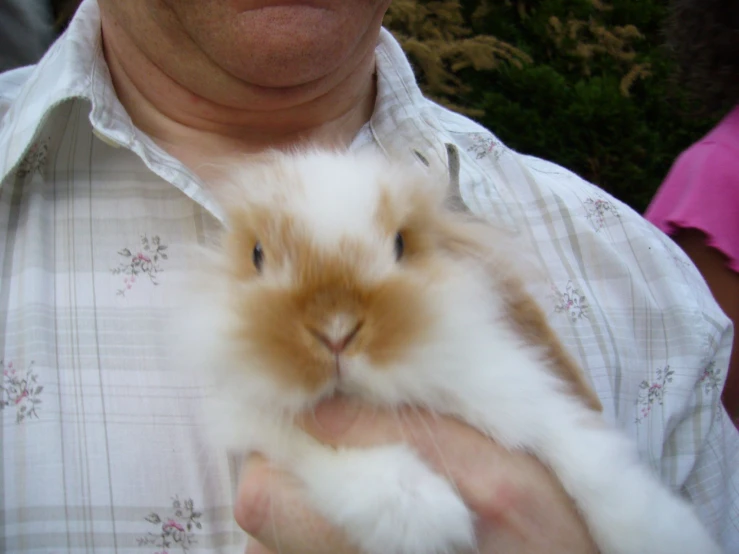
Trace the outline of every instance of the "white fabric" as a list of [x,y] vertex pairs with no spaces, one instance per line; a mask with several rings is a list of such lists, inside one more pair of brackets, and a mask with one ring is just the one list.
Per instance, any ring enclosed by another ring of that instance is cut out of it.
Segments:
[[[231,514],[237,467],[234,462],[207,450],[202,428],[195,417],[198,388],[165,365],[162,326],[168,311],[162,292],[183,268],[183,244],[211,241],[221,224],[221,216],[199,179],[137,129],[117,100],[101,50],[98,6],[94,0],[86,0],[68,30],[37,65],[0,75],[0,349],[3,373],[0,478],[0,552],[236,552],[246,541]],[[557,165],[511,151],[486,129],[423,98],[402,50],[386,30],[377,46],[378,98],[375,113],[354,147],[377,147],[390,151],[415,151],[432,163],[447,163],[447,144],[455,147],[460,159],[459,186],[466,204],[532,244],[552,279],[551,295],[539,298],[566,346],[585,368],[604,405],[606,417],[634,438],[643,458],[666,483],[690,496],[729,552],[739,552],[739,437],[719,402],[730,352],[733,330],[694,267],[666,237],[621,202]]]

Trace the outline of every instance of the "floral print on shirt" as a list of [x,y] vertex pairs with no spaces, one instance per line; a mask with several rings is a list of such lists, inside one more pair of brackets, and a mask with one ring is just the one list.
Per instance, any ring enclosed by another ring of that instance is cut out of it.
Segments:
[[124,248],[118,251],[118,255],[124,259],[118,265],[111,270],[114,275],[123,275],[122,287],[117,290],[117,296],[125,296],[126,292],[132,289],[141,278],[146,276],[153,285],[158,285],[157,275],[163,271],[161,262],[168,259],[167,245],[162,243],[158,235],[151,236],[151,241],[146,234],[140,237],[140,247],[136,249]]
[[0,388],[2,395],[0,402],[0,409],[7,410],[15,410],[16,416],[16,423],[20,424],[27,419],[38,419],[37,407],[41,402],[40,395],[43,391],[44,387],[38,383],[38,376],[34,370],[34,361],[30,363],[26,370],[18,370],[10,360],[6,365],[4,360],[0,360],[0,370],[2,370],[2,384]]
[[195,510],[193,500],[189,498],[182,502],[177,496],[173,498],[171,510],[161,514],[152,512],[143,519],[156,529],[156,531],[149,531],[145,536],[139,537],[137,541],[139,546],[150,546],[158,549],[152,554],[172,554],[173,549],[186,554],[192,545],[196,543],[195,532],[202,529],[202,524],[199,520],[203,514]]
[[594,198],[590,197],[585,200],[586,216],[593,226],[596,232],[597,232],[606,226],[606,220],[608,216],[618,218],[620,217],[617,206],[612,202],[608,200],[596,197]]
[[638,413],[635,420],[638,425],[649,416],[655,402],[662,406],[668,383],[672,383],[674,371],[667,364],[664,368],[657,369],[656,375],[656,379],[651,382],[644,380],[640,383],[638,396],[636,402]]
[[565,314],[574,322],[583,318],[588,318],[587,311],[589,307],[586,298],[574,284],[568,280],[564,293],[555,287],[553,289],[556,299],[555,312]]
[[486,157],[491,156],[496,160],[498,159],[501,153],[500,150],[500,144],[496,142],[492,135],[477,133],[473,133],[471,137],[473,144],[467,148],[467,151],[475,154],[475,158],[479,160]]
[[705,393],[709,393],[712,391],[720,391],[721,370],[716,368],[715,361],[711,361],[705,369],[698,382],[699,385],[704,388]]

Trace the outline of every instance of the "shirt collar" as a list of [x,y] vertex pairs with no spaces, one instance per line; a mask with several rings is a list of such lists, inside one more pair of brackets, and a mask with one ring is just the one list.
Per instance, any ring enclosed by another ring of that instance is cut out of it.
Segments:
[[0,126],[0,182],[4,179],[18,164],[55,108],[66,101],[77,98],[92,101],[92,80],[97,77],[98,58],[102,56],[98,5],[95,0],[85,0],[65,32],[51,47],[30,73],[5,115]]
[[[76,99],[87,101],[90,105],[89,119],[94,133],[103,141],[113,146],[127,148],[135,152],[150,169],[182,190],[220,218],[219,214],[197,177],[161,149],[146,135],[136,128],[117,98],[103,54],[99,7],[96,0],[83,0],[67,29],[32,70],[3,119],[0,128],[0,183],[18,165],[55,109],[65,102]],[[451,141],[446,142],[441,138],[440,127],[416,82],[413,71],[402,49],[390,32],[382,28],[376,49],[378,94],[374,112],[369,124],[370,131],[381,149],[394,155],[411,155],[427,164],[447,169]]]
[[448,151],[451,141],[445,141],[441,126],[432,110],[432,105],[424,96],[418,85],[412,68],[400,45],[388,30],[382,27],[376,51],[377,79],[377,97],[375,110],[370,121],[370,126],[376,141],[384,151],[397,156],[406,153],[411,153],[423,159],[426,164],[447,169]]

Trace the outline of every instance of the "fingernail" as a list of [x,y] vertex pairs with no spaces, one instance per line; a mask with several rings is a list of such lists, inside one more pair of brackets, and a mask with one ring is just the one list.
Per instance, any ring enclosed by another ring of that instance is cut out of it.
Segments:
[[349,430],[358,417],[361,406],[358,401],[344,397],[336,397],[320,403],[315,409],[313,418],[309,417],[306,422],[310,427],[315,429],[319,435],[329,438],[338,438]]

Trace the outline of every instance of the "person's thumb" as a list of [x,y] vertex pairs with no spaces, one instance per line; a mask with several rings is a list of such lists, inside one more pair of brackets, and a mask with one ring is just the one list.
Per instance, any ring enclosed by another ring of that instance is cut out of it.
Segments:
[[237,523],[250,536],[246,554],[266,554],[271,552],[285,554],[356,554],[356,550],[350,546],[340,531],[331,527],[308,503],[303,495],[303,488],[295,478],[274,468],[263,457],[255,456],[245,462],[240,479],[234,514]]

